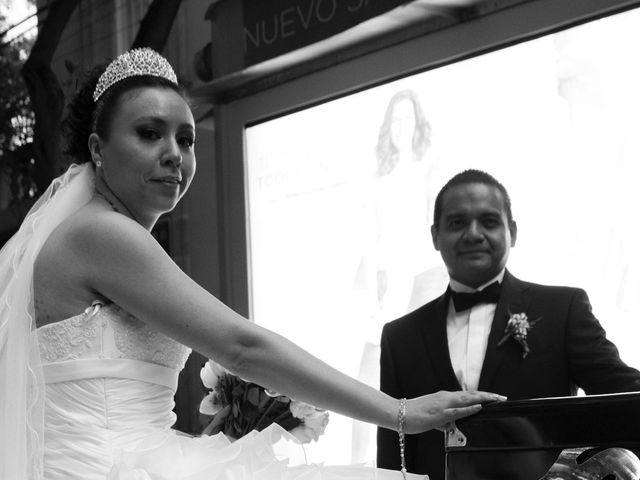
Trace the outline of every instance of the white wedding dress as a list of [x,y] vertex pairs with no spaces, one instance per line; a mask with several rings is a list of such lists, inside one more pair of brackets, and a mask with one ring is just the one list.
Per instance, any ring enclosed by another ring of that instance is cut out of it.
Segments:
[[289,465],[288,460],[277,455],[273,446],[279,440],[296,441],[278,426],[272,426],[260,433],[254,432],[232,443],[223,435],[191,437],[170,429],[176,420],[173,408],[178,375],[187,360],[190,350],[128,314],[117,306],[96,304],[80,315],[40,327],[37,332],[46,386],[44,422],[45,432],[44,479],[49,480],[197,480],[346,479],[403,479],[400,472],[357,466]]

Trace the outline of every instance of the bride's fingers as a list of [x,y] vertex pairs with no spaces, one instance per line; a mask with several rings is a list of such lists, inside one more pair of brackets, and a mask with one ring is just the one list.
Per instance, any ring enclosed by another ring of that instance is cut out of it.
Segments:
[[406,429],[407,433],[419,433],[426,430],[436,428],[443,431],[447,424],[480,411],[483,404],[498,401],[505,401],[506,397],[492,393],[472,391],[439,391],[439,392],[410,400],[408,404]]
[[461,407],[451,408],[445,409],[443,412],[448,421],[447,423],[451,423],[456,420],[462,418],[472,415],[479,412],[483,407],[479,404],[473,404],[473,405]]
[[455,427],[455,420],[469,416],[479,412],[482,408],[480,404],[476,404],[471,406],[466,407],[452,408],[444,409],[442,412],[443,422],[431,428],[444,432],[446,432]]
[[494,393],[479,391],[463,391],[461,392],[453,392],[453,397],[450,402],[451,407],[460,407],[497,401],[504,401],[508,398]]

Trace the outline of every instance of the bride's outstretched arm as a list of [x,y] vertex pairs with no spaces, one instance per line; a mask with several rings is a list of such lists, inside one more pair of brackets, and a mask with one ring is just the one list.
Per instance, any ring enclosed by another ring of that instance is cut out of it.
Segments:
[[[263,385],[296,399],[364,421],[393,429],[397,426],[399,401],[336,370],[280,335],[251,322],[229,308],[183,273],[145,229],[133,221],[117,213],[105,211],[83,218],[80,213],[72,246],[84,276],[82,281],[135,316],[206,356],[215,360],[239,376]],[[442,392],[408,401],[406,407],[406,432],[413,433],[439,427],[457,418],[478,412],[480,403],[499,399],[494,394],[476,392]],[[300,321],[306,321],[301,311]]]

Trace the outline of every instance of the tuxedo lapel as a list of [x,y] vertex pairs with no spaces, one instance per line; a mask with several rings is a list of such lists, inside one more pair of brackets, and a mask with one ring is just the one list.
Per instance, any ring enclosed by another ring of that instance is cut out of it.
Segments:
[[441,386],[438,388],[452,391],[462,389],[453,370],[451,363],[447,337],[446,321],[449,304],[449,294],[445,293],[432,304],[430,309],[420,323],[422,331],[421,331],[432,366],[436,376]]
[[490,390],[499,366],[503,362],[508,349],[497,346],[499,342],[505,334],[505,330],[510,314],[526,311],[530,299],[526,293],[526,285],[506,271],[503,279],[500,296],[496,309],[490,333],[488,340],[485,358],[481,372],[478,389],[488,391]]

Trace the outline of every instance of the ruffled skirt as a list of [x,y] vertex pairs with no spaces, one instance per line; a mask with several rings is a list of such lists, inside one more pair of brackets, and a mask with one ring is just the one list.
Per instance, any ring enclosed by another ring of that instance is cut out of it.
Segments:
[[[293,463],[290,452],[298,450],[303,458],[303,447],[298,440],[277,425],[273,425],[261,432],[254,431],[239,440],[232,442],[223,434],[199,437],[190,437],[174,431],[152,434],[140,442],[134,450],[119,451],[115,463],[107,480],[365,480],[403,480],[401,472],[375,468],[365,465],[330,466],[319,464]],[[408,479],[423,479],[429,477],[407,474]]]

